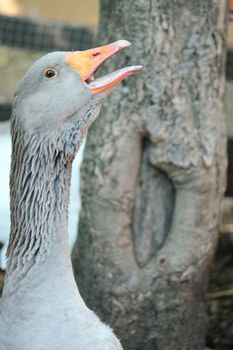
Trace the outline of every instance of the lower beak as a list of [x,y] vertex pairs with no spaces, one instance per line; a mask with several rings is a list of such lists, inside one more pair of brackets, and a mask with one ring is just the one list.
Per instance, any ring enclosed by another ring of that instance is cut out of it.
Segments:
[[97,94],[111,91],[115,87],[124,79],[138,71],[143,67],[141,66],[132,66],[124,68],[109,74],[101,78],[94,80],[94,74],[103,63],[111,57],[122,50],[130,45],[130,42],[124,40],[120,40],[111,44],[104,46],[84,51],[80,51],[74,52],[68,54],[65,59],[66,63],[70,65],[74,69],[78,72],[83,82],[87,84],[88,87],[94,95]]

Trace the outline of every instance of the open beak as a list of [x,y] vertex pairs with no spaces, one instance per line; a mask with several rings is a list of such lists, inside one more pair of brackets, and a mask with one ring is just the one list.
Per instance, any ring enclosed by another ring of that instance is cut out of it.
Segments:
[[70,53],[66,56],[65,61],[73,68],[78,72],[83,82],[85,82],[94,95],[100,93],[111,91],[115,87],[124,79],[138,71],[143,67],[141,66],[134,66],[126,67],[97,79],[93,78],[95,73],[104,63],[107,60],[114,55],[130,45],[130,42],[124,40],[120,40],[111,44],[104,46],[83,51],[78,51]]

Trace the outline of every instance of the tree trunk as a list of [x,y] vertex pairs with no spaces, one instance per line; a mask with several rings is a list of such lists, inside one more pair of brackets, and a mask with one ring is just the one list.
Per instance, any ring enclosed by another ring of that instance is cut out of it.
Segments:
[[101,115],[89,133],[82,172],[83,185],[82,192],[82,208],[79,230],[80,234],[73,255],[75,272],[81,292],[87,304],[112,326],[126,350],[184,350],[204,349],[206,324],[205,309],[205,297],[208,266],[217,245],[220,205],[225,186],[226,154],[226,138],[223,108],[226,5],[228,1],[194,0],[101,0],[100,44],[124,38],[132,41],[132,48],[125,54],[120,55],[108,65],[110,71],[130,64],[142,64],[145,68],[114,91],[103,108]]

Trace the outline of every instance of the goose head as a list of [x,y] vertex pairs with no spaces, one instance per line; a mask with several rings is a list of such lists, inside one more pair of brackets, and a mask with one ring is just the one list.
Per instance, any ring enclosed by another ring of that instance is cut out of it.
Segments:
[[59,147],[58,139],[62,138],[61,147],[68,144],[71,153],[76,151],[90,126],[97,116],[101,106],[106,97],[122,80],[140,70],[142,66],[133,66],[124,68],[97,79],[94,78],[94,74],[103,64],[107,60],[114,55],[131,44],[125,40],[120,40],[108,45],[84,51],[68,52],[55,52],[47,54],[33,64],[17,87],[15,98],[13,119],[16,118],[22,127],[24,136],[27,138],[35,134],[48,139],[52,143]]

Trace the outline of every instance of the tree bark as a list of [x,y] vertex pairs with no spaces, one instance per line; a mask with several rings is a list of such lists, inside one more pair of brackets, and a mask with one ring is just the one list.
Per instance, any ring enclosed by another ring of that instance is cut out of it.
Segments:
[[81,293],[88,305],[112,326],[127,350],[157,349],[162,350],[194,350],[204,349],[206,324],[205,299],[208,266],[217,245],[220,205],[225,186],[226,156],[226,135],[223,109],[225,46],[226,1],[194,0],[101,0],[100,45],[122,38],[132,41],[132,48],[108,64],[109,71],[131,64],[143,64],[144,70],[125,82],[111,96],[104,106],[101,115],[89,133],[82,172],[82,207],[77,245],[73,253],[74,269]]

